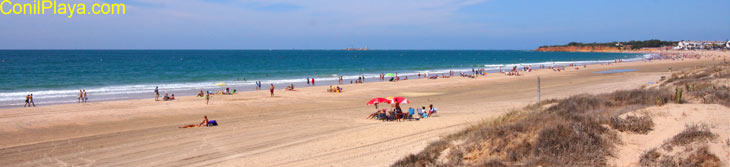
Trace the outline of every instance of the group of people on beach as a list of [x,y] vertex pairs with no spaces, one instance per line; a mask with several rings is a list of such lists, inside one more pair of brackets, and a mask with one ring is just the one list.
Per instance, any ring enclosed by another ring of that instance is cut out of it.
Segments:
[[87,95],[87,91],[86,93],[85,89],[81,90],[80,91],[78,97],[78,102],[76,103],[86,103],[88,99]]
[[167,92],[166,94],[165,92],[165,95],[163,97],[163,101],[168,101],[175,100],[175,96],[173,93],[170,97]]
[[437,113],[437,109],[431,103],[428,110],[424,105],[420,108],[414,109],[413,107],[409,107],[408,111],[404,112],[401,108],[399,103],[393,104],[391,111],[385,108],[379,109],[375,112],[369,115],[366,119],[375,119],[385,121],[396,121],[398,122],[408,120],[418,120],[431,117]]
[[307,84],[313,86],[315,85],[315,78],[312,77],[311,80],[308,76],[306,79]]
[[329,92],[337,93],[341,93],[343,89],[339,86],[333,86],[331,84],[327,90]]
[[24,107],[36,107],[36,106],[33,99],[33,94],[28,94],[26,97],[26,98],[25,102]]

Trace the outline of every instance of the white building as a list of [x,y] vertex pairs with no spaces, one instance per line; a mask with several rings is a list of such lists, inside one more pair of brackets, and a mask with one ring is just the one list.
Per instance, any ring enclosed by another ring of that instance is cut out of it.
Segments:
[[706,49],[712,49],[715,48],[713,47],[718,45],[720,46],[724,45],[728,48],[730,48],[730,41],[726,42],[714,41],[687,41],[681,40],[683,41],[678,42],[677,46],[673,48],[676,50],[687,50]]

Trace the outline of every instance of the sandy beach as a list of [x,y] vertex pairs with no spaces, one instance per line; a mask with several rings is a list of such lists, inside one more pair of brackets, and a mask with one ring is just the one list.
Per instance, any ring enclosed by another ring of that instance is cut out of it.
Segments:
[[[215,95],[207,106],[201,97],[180,97],[174,101],[156,101],[149,99],[40,106],[36,108],[14,108],[0,110],[0,165],[5,166],[251,166],[387,166],[406,155],[420,151],[430,142],[482,120],[493,118],[513,109],[537,102],[537,77],[541,77],[542,99],[560,98],[583,93],[595,94],[627,89],[635,89],[670,75],[669,68],[675,71],[689,69],[709,63],[722,61],[721,54],[712,52],[711,56],[699,59],[639,61],[605,65],[598,64],[560,72],[544,69],[530,72],[518,77],[495,73],[474,79],[459,77],[428,79],[414,79],[396,82],[376,82],[342,86],[344,93],[327,93],[327,86],[302,87],[293,92],[277,88],[275,97],[269,97],[268,91],[243,92],[233,95]],[[365,119],[375,108],[364,104],[373,97],[404,96],[412,102],[401,106],[406,108],[433,105],[439,109],[438,116],[417,121],[387,122]],[[204,114],[221,124],[215,127],[181,129],[176,127],[200,122]],[[619,69],[637,69],[631,72],[600,74],[594,72]],[[718,110],[728,110],[719,105]]]

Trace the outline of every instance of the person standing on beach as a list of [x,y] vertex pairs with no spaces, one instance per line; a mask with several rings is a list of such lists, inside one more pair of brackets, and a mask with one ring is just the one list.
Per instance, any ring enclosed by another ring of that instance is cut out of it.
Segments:
[[274,90],[275,88],[273,84],[271,84],[270,87],[270,92],[272,98],[274,95]]
[[205,97],[206,101],[206,105],[210,104],[209,103],[210,97],[210,92],[207,91]]
[[155,101],[158,101],[159,95],[159,91],[157,85],[155,89],[154,88],[155,97]]
[[313,87],[315,84],[315,79],[313,78],[311,79],[312,83],[311,83]]
[[86,103],[88,99],[87,95],[87,91],[86,93],[85,88],[82,92],[82,99],[83,103]]
[[78,103],[81,103],[83,96],[83,91],[81,90],[79,90],[79,94],[77,98],[78,98]]
[[26,99],[25,102],[24,107],[26,107],[30,106],[30,95],[26,95]]
[[33,94],[30,94],[30,100],[29,98],[30,102],[29,107],[30,105],[31,103],[32,105],[32,107],[36,107],[35,103],[34,105]]

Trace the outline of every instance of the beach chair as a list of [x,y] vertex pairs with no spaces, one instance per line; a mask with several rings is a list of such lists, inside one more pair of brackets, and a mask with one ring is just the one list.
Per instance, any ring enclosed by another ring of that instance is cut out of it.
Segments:
[[415,109],[411,108],[409,108],[408,114],[408,118],[406,119],[413,119],[413,115],[415,115]]

